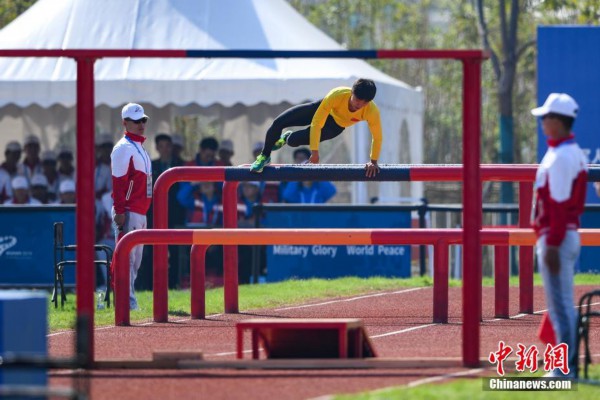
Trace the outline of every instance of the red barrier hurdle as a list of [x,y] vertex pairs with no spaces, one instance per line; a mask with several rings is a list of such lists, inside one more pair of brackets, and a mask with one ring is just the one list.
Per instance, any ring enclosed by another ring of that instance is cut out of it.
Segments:
[[[133,231],[127,234],[119,241],[115,250],[115,321],[116,325],[129,325],[129,274],[128,267],[129,253],[133,247],[139,244],[160,244],[199,245],[206,246],[216,244],[227,246],[269,244],[333,244],[338,245],[353,244],[431,244],[443,249],[437,251],[439,264],[434,270],[434,283],[437,300],[446,302],[446,307],[438,306],[434,309],[434,321],[447,323],[448,244],[460,243],[462,236],[462,229],[423,229],[419,230],[405,229],[300,229],[296,230],[286,229],[224,229],[202,230],[158,229]],[[202,250],[194,249],[191,286],[194,290],[193,299],[203,305],[204,300],[198,300],[203,289],[200,277],[203,268],[198,258]],[[194,317],[200,317],[201,306],[195,305],[196,312]]]
[[[237,181],[225,181],[225,172],[229,167],[176,167],[166,171],[157,179],[154,189],[154,229],[164,229],[168,228],[168,192],[170,187],[177,182],[196,181],[224,181],[223,196],[224,228],[237,228]],[[536,165],[506,165],[490,164],[481,166],[481,180],[486,181],[520,181],[519,202],[519,227],[526,229],[529,225],[532,191],[531,183],[535,179]],[[153,255],[154,295],[154,322],[167,322],[168,262],[166,246],[156,245]],[[237,246],[224,246],[224,279],[225,313],[238,313],[238,274],[237,269],[238,261]],[[533,253],[531,248],[523,247],[520,251],[520,296],[521,312],[532,312],[533,308]],[[411,181],[461,181],[463,166],[417,165],[409,167]],[[481,315],[480,308],[477,315]]]
[[190,276],[191,298],[191,319],[204,319],[206,314],[205,299],[205,288],[206,266],[205,258],[208,245],[198,245],[194,244],[191,248],[190,255]]
[[[219,244],[226,246],[237,245],[294,244],[329,244],[333,245],[356,244],[371,244],[384,245],[397,244],[434,245],[434,293],[433,316],[434,322],[445,323],[448,319],[448,245],[462,243],[462,230],[458,229],[280,229],[227,229],[199,230],[154,229],[130,232],[120,240],[115,251],[116,272],[115,283],[115,324],[120,325],[129,325],[129,274],[128,265],[129,253],[134,246],[140,244],[182,244],[193,245],[191,258],[192,318],[204,318],[204,263],[202,257],[208,245]],[[482,244],[503,247],[510,245],[522,245],[531,246],[535,241],[534,232],[529,229],[513,229],[507,230],[491,229],[481,231]],[[496,289],[497,299],[496,309],[508,309],[508,281]],[[508,279],[507,262],[505,267],[501,280]]]

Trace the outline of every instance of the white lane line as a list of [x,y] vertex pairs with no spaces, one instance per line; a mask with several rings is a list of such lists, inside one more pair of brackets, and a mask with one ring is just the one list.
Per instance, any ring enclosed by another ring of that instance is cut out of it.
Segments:
[[[532,315],[533,314],[525,314],[521,313],[514,316],[509,317],[508,319],[516,319],[524,317],[528,315]],[[548,311],[548,309],[540,309],[542,310],[535,311],[534,310],[533,315],[537,315],[543,314],[543,313]],[[494,318],[496,319],[487,320],[487,322],[504,321],[508,320],[504,318]],[[595,303],[591,303],[590,306],[599,305],[600,305],[600,301]],[[575,304],[574,308],[579,308],[579,306]]]
[[[220,352],[222,353],[206,354],[209,356],[224,356],[237,355],[237,352]],[[253,351],[250,349],[248,350],[244,350],[243,353],[250,353]],[[264,349],[261,347],[259,347],[259,351],[261,351]]]
[[485,371],[485,368],[478,368],[474,369],[470,369],[465,371],[461,371],[453,373],[440,375],[436,376],[413,381],[407,384],[407,387],[414,387],[446,379],[455,377],[473,375]]
[[[73,330],[67,330],[65,331],[57,332],[45,335],[48,337],[51,337],[66,334],[73,334],[76,332]],[[118,326],[112,325],[107,326],[99,327],[94,328],[94,331],[104,330],[116,328]],[[144,323],[131,325],[131,327],[142,326],[148,326],[156,323],[153,321]],[[170,319],[169,323],[177,323],[191,320],[188,318],[183,318],[185,319],[171,320]],[[220,313],[206,316],[206,319],[213,317],[218,317],[224,314]]]
[[414,288],[406,289],[398,291],[390,292],[379,293],[354,297],[350,298],[334,300],[318,303],[286,307],[273,310],[275,311],[282,311],[320,306],[338,303],[344,302],[348,302],[370,298],[390,295],[406,293],[419,290],[424,289],[423,287]]
[[371,336],[368,338],[372,339],[384,337],[399,334],[416,330],[433,326],[440,325],[436,323],[431,323],[433,324],[429,324],[417,326],[387,333],[376,335]]

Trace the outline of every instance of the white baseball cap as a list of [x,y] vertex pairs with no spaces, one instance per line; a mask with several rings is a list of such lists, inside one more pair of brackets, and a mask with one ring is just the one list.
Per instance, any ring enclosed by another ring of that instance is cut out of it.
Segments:
[[62,193],[75,192],[75,183],[72,179],[68,179],[61,182],[59,188],[59,193]]
[[108,133],[102,133],[95,137],[95,145],[100,146],[104,145],[109,144],[112,146],[114,142],[112,134]]
[[22,189],[28,189],[29,185],[26,178],[23,176],[17,176],[12,180],[11,185],[13,189],[13,190]]
[[35,144],[40,144],[40,140],[37,136],[33,135],[28,135],[24,140],[24,145]]
[[12,142],[7,143],[5,150],[6,151],[13,152],[22,151],[22,148],[19,142],[15,141],[10,141]]
[[537,116],[543,116],[550,113],[558,114],[575,118],[577,114],[579,107],[573,98],[567,94],[563,93],[551,93],[541,107],[538,107],[531,110],[532,115]]
[[253,152],[259,151],[263,151],[262,150],[264,146],[264,142],[260,141],[256,142],[255,142],[253,146]]
[[47,187],[48,185],[48,181],[46,177],[42,174],[34,174],[31,179],[31,186],[42,186]]
[[177,146],[184,147],[184,143],[183,136],[179,134],[176,133],[171,135],[172,143]]
[[128,103],[123,107],[122,112],[122,119],[130,119],[135,121],[144,118],[148,118],[148,116],[144,114],[144,110],[142,106],[138,104],[134,103]]
[[228,139],[226,139],[222,141],[219,148],[220,150],[224,150],[234,153],[234,146],[232,141]]
[[44,161],[56,161],[57,159],[57,157],[56,152],[55,152],[51,150],[47,150],[43,152],[42,151],[41,160]]

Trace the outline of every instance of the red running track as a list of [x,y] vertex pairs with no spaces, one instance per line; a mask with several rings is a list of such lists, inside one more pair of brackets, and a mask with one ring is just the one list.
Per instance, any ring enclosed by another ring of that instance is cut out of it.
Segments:
[[[115,327],[99,328],[96,332],[96,360],[111,359],[151,359],[153,351],[178,350],[202,351],[207,360],[235,360],[235,322],[243,319],[259,317],[298,318],[361,318],[380,357],[405,359],[409,358],[452,357],[461,360],[461,288],[450,288],[449,324],[432,324],[433,288],[406,288],[395,291],[348,298],[323,300],[305,305],[210,316],[205,320],[180,319],[175,322],[139,324],[129,327]],[[490,375],[495,373],[495,367],[484,362],[484,370],[461,368],[446,369],[438,368],[382,370],[277,371],[191,370],[164,371],[129,370],[95,371],[91,373],[91,399],[126,399],[151,398],[170,399],[199,398],[223,399],[242,398],[246,400],[270,398],[283,399],[306,399],[332,394],[353,393],[393,386],[424,383],[427,378],[436,381],[448,379],[445,375],[454,373],[466,376]],[[500,340],[514,347],[520,342],[528,346],[535,344],[543,350],[536,334],[542,315],[519,315],[518,288],[511,288],[510,320],[498,320],[494,318],[493,287],[483,289],[483,322],[481,330],[481,349],[482,357],[496,350]],[[74,336],[72,332],[50,335],[49,340],[50,354],[54,356],[66,356],[71,354]],[[590,338],[593,354],[600,354],[600,320],[595,323]],[[51,384],[69,385],[71,381],[66,370],[51,373]],[[545,309],[542,287],[535,287],[535,311]],[[576,299],[594,287],[576,287]]]

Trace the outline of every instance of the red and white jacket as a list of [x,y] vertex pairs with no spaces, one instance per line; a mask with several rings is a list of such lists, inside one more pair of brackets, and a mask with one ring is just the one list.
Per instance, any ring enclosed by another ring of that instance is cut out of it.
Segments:
[[[122,214],[127,211],[133,212],[144,215],[146,214],[151,203],[152,176],[151,163],[150,157],[142,145],[146,138],[143,136],[125,132],[124,136],[116,143],[111,154],[111,164],[113,191],[112,195],[114,208],[116,214]],[[148,183],[150,186],[150,192],[148,193]]]
[[575,141],[574,136],[558,140],[548,140],[549,148],[542,160],[537,171],[535,185],[535,199],[532,224],[538,237],[546,234],[546,244],[552,246],[558,246],[562,243],[567,230],[573,230],[580,227],[580,215],[583,214],[586,195],[587,173],[587,158]]

